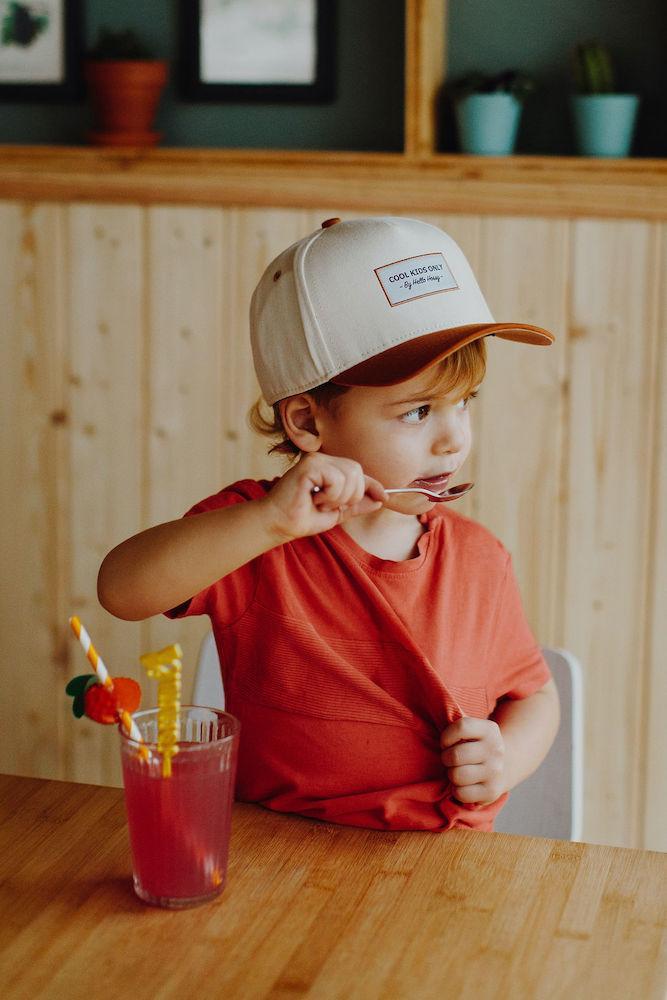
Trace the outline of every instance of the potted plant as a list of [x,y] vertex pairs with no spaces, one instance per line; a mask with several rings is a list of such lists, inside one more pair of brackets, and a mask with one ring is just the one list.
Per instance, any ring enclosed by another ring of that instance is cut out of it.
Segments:
[[529,77],[516,71],[508,69],[498,74],[490,76],[475,72],[455,82],[452,88],[452,93],[461,149],[467,153],[498,156],[511,154],[514,150],[524,99],[534,88],[534,83]]
[[114,31],[102,27],[94,47],[87,55],[84,66],[85,79],[90,89],[97,127],[87,135],[93,144],[119,146],[153,146],[160,140],[161,133],[154,131],[152,127],[160,96],[167,79],[167,64],[165,60],[154,59],[145,45],[131,30]]
[[606,47],[594,41],[587,41],[576,46],[572,54],[572,68],[577,93],[572,98],[574,129],[578,152],[583,155],[602,157],[625,157],[629,155],[633,137],[639,101],[638,95],[633,93],[621,93],[616,90],[616,78],[611,54]]

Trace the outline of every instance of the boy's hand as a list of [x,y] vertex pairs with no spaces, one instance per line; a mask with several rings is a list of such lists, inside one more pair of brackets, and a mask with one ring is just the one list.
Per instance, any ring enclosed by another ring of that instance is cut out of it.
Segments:
[[386,497],[383,486],[377,481],[365,475],[360,464],[350,459],[316,453],[304,457],[284,475],[261,502],[265,504],[271,520],[271,528],[283,541],[315,534],[329,530],[339,523],[357,515],[373,512],[381,508]]
[[460,802],[486,804],[496,801],[506,790],[504,778],[505,772],[505,745],[499,725],[494,720],[465,717],[448,726],[441,734],[440,744],[442,749],[441,759],[447,771],[447,775],[455,790],[455,796]]

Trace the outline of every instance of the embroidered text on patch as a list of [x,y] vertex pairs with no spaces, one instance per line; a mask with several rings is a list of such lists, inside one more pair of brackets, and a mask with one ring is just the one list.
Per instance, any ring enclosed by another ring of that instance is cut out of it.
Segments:
[[433,253],[421,255],[384,265],[375,269],[375,273],[391,306],[397,305],[412,299],[439,292],[450,291],[459,287],[442,253]]

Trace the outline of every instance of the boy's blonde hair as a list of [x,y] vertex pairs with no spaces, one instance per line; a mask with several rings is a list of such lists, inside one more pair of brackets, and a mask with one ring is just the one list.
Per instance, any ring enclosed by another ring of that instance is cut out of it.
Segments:
[[[433,379],[428,387],[429,391],[448,395],[454,392],[460,393],[461,399],[471,394],[483,380],[486,369],[486,350],[484,338],[480,338],[462,347],[433,366]],[[279,401],[269,408],[261,396],[250,409],[248,417],[251,428],[259,434],[278,440],[269,448],[269,453],[277,452],[295,458],[301,453],[285,432],[280,412]],[[307,391],[317,404],[334,412],[340,397],[349,391],[349,387],[328,382]]]

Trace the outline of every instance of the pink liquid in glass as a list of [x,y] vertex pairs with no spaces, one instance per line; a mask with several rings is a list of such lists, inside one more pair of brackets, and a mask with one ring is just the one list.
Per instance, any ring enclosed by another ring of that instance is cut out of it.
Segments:
[[163,778],[161,758],[156,753],[150,761],[143,760],[133,751],[124,746],[122,758],[126,805],[133,860],[135,891],[145,901],[173,907],[192,905],[214,897],[225,887],[236,759],[236,740],[227,739],[224,744],[179,743],[179,751],[172,759],[172,775]]

